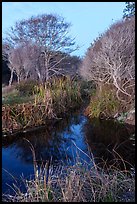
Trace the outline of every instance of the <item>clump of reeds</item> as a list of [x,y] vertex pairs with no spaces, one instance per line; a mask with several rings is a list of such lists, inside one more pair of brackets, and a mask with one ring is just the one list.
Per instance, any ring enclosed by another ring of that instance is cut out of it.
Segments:
[[35,179],[31,180],[25,180],[26,188],[26,192],[24,193],[17,188],[18,190],[14,196],[10,195],[3,195],[3,201],[22,202],[135,202],[135,196],[134,194],[135,190],[135,175],[131,171],[118,169],[113,166],[106,168],[108,169],[99,168],[99,166],[95,164],[93,160],[87,164],[86,161],[81,163],[78,159],[76,164],[72,166],[61,166],[61,168],[58,168],[59,170],[53,173],[52,164],[51,166],[47,165],[43,168],[38,171],[35,155],[35,152],[32,146],[31,146],[33,154]]
[[[55,78],[51,81],[44,84],[35,85],[33,91],[32,90],[32,86],[31,89],[31,93],[33,92],[33,101],[31,96],[30,95],[31,99],[30,102],[23,103],[19,104],[12,104],[3,105],[2,110],[2,127],[3,131],[10,131],[24,129],[24,128],[36,126],[41,125],[46,123],[46,119],[52,119],[56,118],[62,114],[66,113],[68,111],[72,110],[80,105],[82,101],[81,96],[80,88],[80,84],[79,82],[68,77],[64,78],[66,79],[60,78]],[[22,90],[24,90],[22,86],[21,85]]]
[[53,78],[52,82],[48,84],[47,85],[51,92],[51,93],[53,100],[54,105],[54,109],[62,111],[62,110],[67,111],[70,109],[72,109],[79,106],[80,105],[82,101],[81,94],[81,89],[80,85],[82,85],[77,80],[73,79],[72,79],[69,77],[64,78],[66,79],[62,78]]
[[124,111],[125,108],[117,98],[115,92],[114,88],[108,85],[103,85],[100,89],[100,87],[97,88],[95,93],[91,97],[90,102],[86,110],[85,109],[85,114],[87,115],[91,118],[98,117],[102,114],[103,116],[107,118],[108,117],[113,117],[118,113],[122,111]]
[[7,105],[3,107],[2,108],[2,127],[3,131],[12,131],[22,129],[24,129],[28,127],[38,126],[39,125],[46,124],[46,120],[47,118],[49,119],[53,117],[52,107],[50,107],[50,104],[46,104],[50,101],[49,100],[44,104],[37,104],[37,105],[29,103],[24,104],[20,104],[12,106]]

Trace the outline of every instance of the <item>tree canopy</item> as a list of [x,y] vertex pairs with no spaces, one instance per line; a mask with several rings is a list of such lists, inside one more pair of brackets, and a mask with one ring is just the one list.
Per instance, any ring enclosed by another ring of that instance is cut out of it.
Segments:
[[123,11],[124,15],[123,14],[123,18],[131,17],[135,15],[135,2],[124,2],[126,3],[126,7]]

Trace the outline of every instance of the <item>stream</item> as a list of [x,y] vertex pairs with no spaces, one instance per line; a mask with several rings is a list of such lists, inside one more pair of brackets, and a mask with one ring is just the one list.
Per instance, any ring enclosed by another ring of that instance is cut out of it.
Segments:
[[120,158],[123,158],[126,164],[127,169],[134,167],[135,155],[135,151],[134,138],[130,137],[134,134],[134,126],[127,124],[122,124],[118,123],[113,120],[104,120],[94,119],[90,120],[81,113],[76,112],[57,122],[56,124],[39,128],[38,130],[27,133],[23,133],[15,136],[8,136],[2,138],[2,193],[15,193],[12,189],[14,183],[24,190],[21,180],[26,179],[34,178],[33,155],[30,147],[34,148],[37,164],[40,166],[45,164],[49,160],[56,170],[60,166],[75,165],[76,162],[86,163],[91,165],[93,165],[92,161],[94,160],[96,164],[101,166],[105,160],[108,165],[113,165],[114,162],[120,169],[125,167],[122,162]]

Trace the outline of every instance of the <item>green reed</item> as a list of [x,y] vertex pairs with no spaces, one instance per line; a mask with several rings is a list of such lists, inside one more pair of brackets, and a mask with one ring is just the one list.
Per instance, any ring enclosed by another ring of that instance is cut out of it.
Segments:
[[80,82],[73,80],[69,77],[64,78],[55,78],[51,81],[44,84],[35,85],[33,90],[33,94],[29,97],[31,98],[30,102],[23,103],[19,104],[4,104],[2,108],[2,127],[3,131],[10,131],[22,129],[29,127],[38,126],[44,124],[46,124],[46,120],[48,119],[52,119],[57,118],[62,114],[66,113],[68,111],[72,110],[80,105],[82,101],[80,89]]

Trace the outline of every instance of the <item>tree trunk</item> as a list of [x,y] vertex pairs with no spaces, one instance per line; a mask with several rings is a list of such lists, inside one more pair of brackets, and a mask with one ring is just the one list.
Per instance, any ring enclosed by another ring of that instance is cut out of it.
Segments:
[[20,81],[20,76],[18,74],[17,76],[17,81],[18,85]]
[[11,74],[9,82],[9,85],[10,87],[13,81],[13,70],[11,70]]
[[45,72],[46,82],[49,78],[48,65],[48,61],[47,56],[45,51],[45,60],[44,58],[45,62],[45,68],[46,74]]
[[49,78],[48,67],[46,67],[46,82]]

